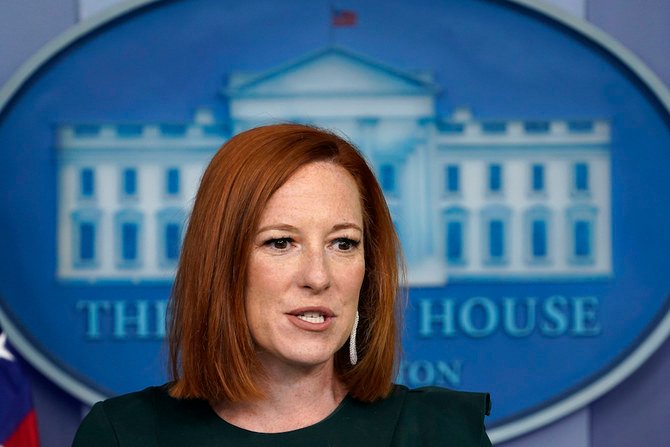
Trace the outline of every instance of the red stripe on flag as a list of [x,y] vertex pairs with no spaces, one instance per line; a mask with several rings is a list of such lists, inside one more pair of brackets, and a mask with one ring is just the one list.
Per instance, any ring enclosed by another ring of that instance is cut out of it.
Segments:
[[36,417],[34,410],[31,410],[20,423],[17,428],[4,443],[4,447],[39,447],[39,442]]
[[351,10],[342,10],[334,9],[332,12],[332,20],[331,22],[333,26],[355,26],[357,23],[357,15],[355,11]]

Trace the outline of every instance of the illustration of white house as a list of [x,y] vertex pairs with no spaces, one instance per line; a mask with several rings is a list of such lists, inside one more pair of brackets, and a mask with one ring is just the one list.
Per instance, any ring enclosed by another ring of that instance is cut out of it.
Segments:
[[221,123],[206,106],[197,110],[192,122],[178,124],[138,123],[60,125],[58,132],[59,207],[58,216],[58,278],[62,280],[151,282],[172,280],[185,221],[203,169],[218,147],[235,133],[267,122],[306,122],[334,130],[352,140],[365,154],[378,175],[401,238],[408,267],[410,285],[443,285],[449,280],[537,280],[602,278],[612,275],[611,230],[610,128],[606,120],[478,120],[467,108],[456,109],[450,117],[437,116],[436,97],[441,89],[428,75],[401,71],[342,48],[330,47],[259,74],[230,74],[228,84],[221,92],[229,108],[230,119]]

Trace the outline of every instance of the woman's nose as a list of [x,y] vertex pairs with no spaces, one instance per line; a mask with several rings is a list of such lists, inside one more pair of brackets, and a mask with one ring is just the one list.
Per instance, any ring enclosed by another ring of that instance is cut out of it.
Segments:
[[307,251],[302,263],[302,287],[309,289],[314,293],[318,293],[328,289],[331,285],[331,274],[328,262],[327,256],[323,249],[315,249]]

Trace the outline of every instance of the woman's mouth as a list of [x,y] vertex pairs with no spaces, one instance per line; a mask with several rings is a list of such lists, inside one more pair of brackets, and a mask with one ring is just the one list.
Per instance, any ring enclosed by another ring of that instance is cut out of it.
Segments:
[[334,319],[335,315],[330,309],[319,307],[312,307],[308,308],[302,308],[293,310],[287,314],[296,326],[303,329],[311,331],[319,331],[324,330],[330,326]]
[[316,323],[314,324],[323,323],[325,320],[325,316],[319,312],[307,312],[300,314],[296,315],[298,318],[304,321],[311,323]]

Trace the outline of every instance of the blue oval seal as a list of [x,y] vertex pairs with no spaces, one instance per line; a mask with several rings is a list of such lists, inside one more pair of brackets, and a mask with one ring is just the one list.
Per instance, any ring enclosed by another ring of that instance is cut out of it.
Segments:
[[326,1],[283,4],[261,0],[240,7],[233,2],[201,1],[139,1],[74,27],[35,55],[0,92],[0,205],[7,211],[0,222],[0,322],[18,349],[42,372],[86,402],[164,381],[162,346],[166,306],[188,210],[202,170],[218,146],[240,130],[271,121],[303,121],[338,130],[358,144],[376,170],[401,237],[408,266],[409,303],[398,380],[411,386],[435,385],[492,391],[496,405],[491,420],[491,437],[498,442],[539,427],[591,402],[631,374],[670,333],[667,223],[670,192],[664,167],[670,164],[669,93],[635,56],[592,26],[528,1],[430,1],[419,7],[400,2],[369,2],[349,12],[355,20],[334,23]]

